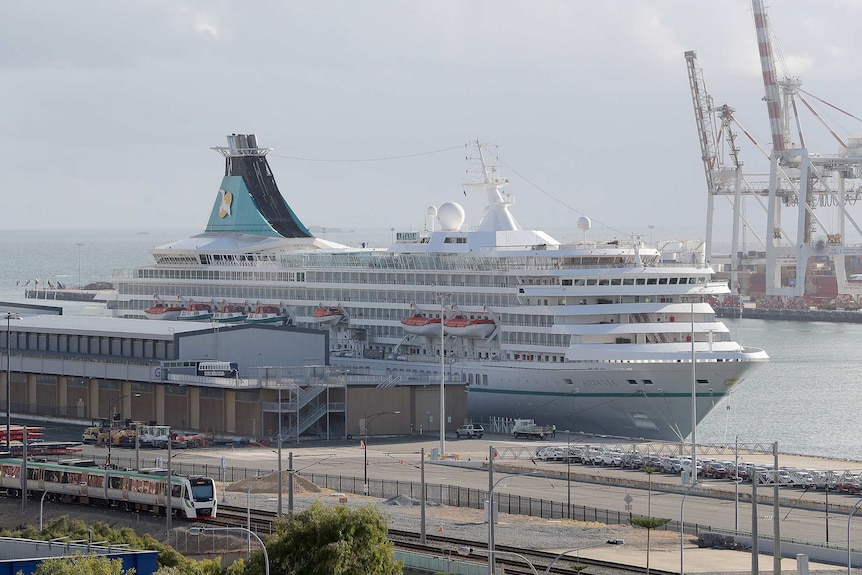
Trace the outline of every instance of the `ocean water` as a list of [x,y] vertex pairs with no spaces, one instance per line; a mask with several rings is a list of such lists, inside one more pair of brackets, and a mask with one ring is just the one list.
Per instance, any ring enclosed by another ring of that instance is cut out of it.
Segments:
[[[782,452],[824,456],[862,461],[862,443],[859,439],[859,409],[862,405],[862,370],[856,365],[862,334],[862,324],[769,321],[744,319],[726,321],[735,340],[746,345],[765,348],[772,359],[736,388],[730,399],[719,406],[697,427],[697,443],[717,442],[770,443],[777,441]],[[113,271],[151,263],[149,248],[193,235],[199,230],[121,231],[0,231],[0,247],[4,265],[0,267],[0,301],[36,302],[23,299],[24,282],[39,279],[40,285],[59,280],[69,287],[96,281],[110,281]],[[318,236],[352,245],[384,246],[390,240],[391,230],[314,230]],[[66,314],[104,315],[103,306],[62,301]]]
[[862,325],[840,323],[771,321],[744,319],[724,320],[737,342],[765,349],[771,359],[735,389],[730,398],[707,416],[697,429],[697,442],[733,442],[737,436],[740,442],[778,442],[780,452],[822,456],[862,461],[862,443],[859,439],[860,424],[859,409],[862,404],[862,387],[856,358],[862,338]]

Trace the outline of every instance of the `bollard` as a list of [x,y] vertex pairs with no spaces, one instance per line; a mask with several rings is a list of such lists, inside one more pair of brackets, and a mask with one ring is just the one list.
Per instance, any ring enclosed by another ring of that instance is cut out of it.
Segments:
[[797,566],[797,575],[809,575],[808,556],[807,554],[796,554]]

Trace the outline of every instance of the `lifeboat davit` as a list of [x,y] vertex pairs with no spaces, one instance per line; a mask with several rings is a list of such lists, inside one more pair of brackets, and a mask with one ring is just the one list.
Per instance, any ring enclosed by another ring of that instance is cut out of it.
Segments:
[[439,335],[441,322],[440,318],[427,317],[419,313],[400,319],[403,329],[408,333],[419,335]]
[[145,309],[144,313],[147,318],[151,320],[176,320],[184,309],[184,308],[178,305],[167,304],[163,302],[156,302],[155,304]]
[[343,312],[339,307],[325,306],[320,305],[314,310],[312,318],[314,322],[320,323],[333,324],[338,323],[344,316]]
[[469,319],[464,316],[460,315],[448,319],[444,321],[444,326],[446,333],[454,336],[463,337],[484,338],[489,336],[494,330],[496,326],[495,321],[487,318],[481,319]]

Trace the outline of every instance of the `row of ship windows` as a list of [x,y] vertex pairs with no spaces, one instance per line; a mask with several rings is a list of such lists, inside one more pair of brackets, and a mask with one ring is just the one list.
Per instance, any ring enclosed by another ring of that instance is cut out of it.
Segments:
[[[184,280],[219,281],[225,280],[234,281],[267,282],[304,282],[306,277],[305,272],[271,271],[253,271],[205,269],[169,269],[143,268],[135,271],[134,277],[142,279],[175,280],[179,279]],[[180,262],[160,261],[160,263],[167,264]]]
[[561,285],[566,286],[623,286],[646,285],[686,285],[703,284],[707,282],[707,277],[640,277],[638,278],[596,278],[562,279]]
[[[440,301],[433,291],[387,290],[313,289],[280,287],[215,285],[208,286],[206,300],[213,299],[217,301],[226,299],[254,301],[260,299],[283,301],[289,304],[293,301],[311,302],[344,303],[352,301],[375,303],[399,303],[407,305],[412,304],[439,309]],[[203,299],[199,293],[200,289],[192,286],[160,284],[122,284],[119,293],[143,296],[147,299],[127,302],[121,300],[111,307],[117,309],[141,309],[151,304],[153,293],[165,296],[179,296],[189,299]],[[454,293],[447,304],[467,306],[486,306],[503,307],[517,305],[517,299],[514,295],[484,292]]]
[[[457,274],[419,273],[324,271],[257,271],[197,269],[171,269],[143,268],[135,271],[135,277],[143,279],[259,282],[301,282],[331,284],[380,284],[444,286],[508,287],[512,277],[508,276],[487,274]],[[554,276],[541,277],[522,277],[519,281],[523,285],[604,286],[665,285],[690,285],[707,283],[706,276],[688,277],[589,278],[561,278]]]

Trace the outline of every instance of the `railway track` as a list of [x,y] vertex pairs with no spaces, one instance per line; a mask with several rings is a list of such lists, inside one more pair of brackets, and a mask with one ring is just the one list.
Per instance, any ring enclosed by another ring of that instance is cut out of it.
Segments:
[[[388,536],[396,548],[461,561],[473,561],[477,563],[487,563],[486,541],[470,541],[458,538],[435,535],[426,535],[426,543],[421,545],[419,533],[389,529]],[[250,523],[252,531],[261,535],[268,535],[275,532],[276,513],[231,506],[221,505],[217,518],[201,522],[209,526],[232,527],[247,527]],[[528,559],[541,574],[557,557],[557,553],[533,550],[501,545],[496,545],[496,564],[505,567],[505,572],[511,574],[534,575],[524,560],[510,554],[516,554]],[[557,559],[549,573],[572,575],[572,565],[579,563],[589,567],[589,573],[595,575],[627,575],[637,573],[645,573],[645,568],[580,557],[565,556]],[[651,568],[650,573],[657,575],[670,575],[674,572]],[[468,556],[459,555],[458,550],[468,547],[475,551]]]

